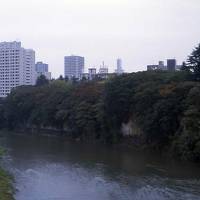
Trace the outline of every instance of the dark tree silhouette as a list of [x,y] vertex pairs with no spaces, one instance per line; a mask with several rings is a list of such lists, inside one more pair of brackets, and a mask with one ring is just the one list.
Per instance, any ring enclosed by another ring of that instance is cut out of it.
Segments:
[[36,86],[41,86],[46,85],[50,82],[49,81],[44,75],[42,75],[38,77],[36,82]]
[[194,76],[194,79],[198,81],[200,81],[200,44],[196,47],[195,48],[189,57],[188,56],[187,64],[189,68],[192,72]]
[[181,68],[182,71],[190,72],[190,68],[187,66],[186,62],[183,62]]
[[60,80],[64,80],[63,76],[61,74],[58,79]]

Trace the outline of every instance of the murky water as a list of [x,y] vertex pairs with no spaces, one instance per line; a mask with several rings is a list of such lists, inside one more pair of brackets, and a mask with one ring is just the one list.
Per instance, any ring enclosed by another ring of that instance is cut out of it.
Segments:
[[6,137],[0,138],[1,144],[5,146],[8,150],[8,154],[4,160],[4,166],[15,176],[16,200],[200,200],[200,167],[192,164],[175,162],[171,160],[165,160],[157,155],[153,155],[149,153],[141,153],[123,148],[99,145],[93,145],[70,142],[61,138],[52,138],[41,136],[15,136]]

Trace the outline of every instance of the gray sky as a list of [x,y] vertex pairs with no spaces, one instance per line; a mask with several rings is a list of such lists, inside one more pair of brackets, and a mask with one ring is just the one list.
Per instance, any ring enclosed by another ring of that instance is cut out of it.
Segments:
[[191,51],[200,41],[200,0],[0,0],[0,23],[1,27],[0,36],[0,41],[7,41],[20,40],[24,48],[33,48],[36,52],[36,60],[48,63],[50,69],[53,73],[53,77],[63,74],[64,68],[64,56],[74,54],[86,57],[86,68],[93,66],[99,67],[103,60],[109,67],[111,73],[114,69],[116,64],[116,60],[119,56],[123,59],[124,69],[129,72],[141,70],[145,69],[147,64],[153,64],[160,60],[164,60],[168,58],[176,58],[180,64]]

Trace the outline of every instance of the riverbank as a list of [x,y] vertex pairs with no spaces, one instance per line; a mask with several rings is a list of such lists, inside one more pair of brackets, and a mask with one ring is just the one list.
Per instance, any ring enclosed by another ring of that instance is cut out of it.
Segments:
[[[3,169],[0,166],[0,200],[14,200],[13,195],[12,181],[12,177]],[[0,159],[2,155],[3,153],[3,151],[0,147]]]
[[135,145],[141,148],[149,148],[157,150],[159,152],[169,152],[170,155],[179,159],[200,163],[200,129],[199,125],[200,115],[200,83],[196,81],[190,80],[188,73],[182,72],[166,72],[155,71],[151,72],[141,72],[114,77],[106,81],[95,80],[97,81],[80,82],[75,84],[61,80],[55,80],[46,85],[40,86],[24,86],[16,88],[8,97],[0,101],[0,129],[8,129],[13,131],[22,130],[30,134],[34,134],[35,130],[38,135],[56,131],[56,135],[61,135],[68,136],[78,141],[87,141],[100,142],[108,144],[122,144],[126,140],[125,145],[133,146]]
[[11,178],[1,167],[0,169],[0,200],[12,200],[14,199],[13,196],[12,186],[11,181],[12,183]]

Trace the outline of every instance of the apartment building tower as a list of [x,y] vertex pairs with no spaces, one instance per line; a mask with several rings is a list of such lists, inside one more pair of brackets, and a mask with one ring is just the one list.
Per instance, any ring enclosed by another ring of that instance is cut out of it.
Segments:
[[170,71],[175,71],[176,69],[176,64],[177,66],[176,61],[176,59],[168,59],[167,62],[167,70]]
[[38,78],[40,76],[43,75],[49,80],[51,80],[51,72],[48,71],[48,64],[44,63],[40,61],[41,62],[37,62],[35,66],[36,71],[37,75]]
[[119,75],[123,74],[122,63],[122,59],[118,58],[117,61],[117,70],[116,68],[115,73],[117,73]]
[[84,74],[84,57],[78,56],[65,56],[64,59],[64,71],[65,77],[68,77],[70,79],[75,78],[80,80],[82,77],[83,72]]
[[21,47],[21,42],[17,42],[15,41],[13,42],[1,42],[0,45],[0,97],[6,97],[11,91],[11,89],[21,85],[34,85],[36,80],[35,65],[35,52],[31,49],[25,49]]

